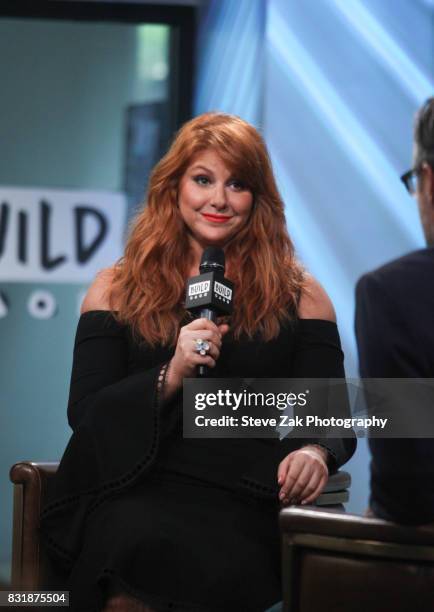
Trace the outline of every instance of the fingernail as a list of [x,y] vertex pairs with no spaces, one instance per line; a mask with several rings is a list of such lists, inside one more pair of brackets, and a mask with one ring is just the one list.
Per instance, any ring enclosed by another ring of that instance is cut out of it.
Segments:
[[281,500],[285,498],[285,493],[283,492],[282,491],[279,495],[279,497]]

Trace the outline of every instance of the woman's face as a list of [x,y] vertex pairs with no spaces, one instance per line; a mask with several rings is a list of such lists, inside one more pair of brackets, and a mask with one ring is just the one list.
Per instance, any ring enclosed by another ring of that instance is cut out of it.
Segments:
[[253,199],[251,191],[237,179],[228,168],[220,157],[215,151],[208,149],[197,154],[192,160],[181,179],[179,187],[178,204],[181,216],[189,230],[192,246],[202,249],[208,246],[223,246],[247,223],[252,209]]

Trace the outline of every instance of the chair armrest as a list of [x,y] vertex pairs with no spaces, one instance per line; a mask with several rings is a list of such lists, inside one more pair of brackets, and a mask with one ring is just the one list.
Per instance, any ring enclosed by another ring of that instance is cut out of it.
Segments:
[[23,484],[31,487],[35,487],[40,491],[44,491],[46,482],[50,477],[54,476],[57,471],[59,464],[58,462],[29,462],[23,461],[13,465],[10,471],[10,479],[13,484]]
[[349,500],[349,489],[351,485],[351,475],[345,471],[341,470],[334,473],[330,474],[327,482],[322,492],[312,505],[315,506],[341,505],[345,503]]
[[328,480],[323,490],[323,493],[329,493],[333,492],[342,491],[350,488],[351,484],[351,477],[350,473],[343,470],[339,470],[329,475]]
[[279,518],[282,535],[282,581],[284,612],[299,610],[314,612],[318,610],[345,610],[381,612],[388,610],[403,612],[414,609],[427,610],[432,608],[434,568],[434,526],[414,527],[399,525],[386,521],[314,507],[293,507],[282,509]]
[[49,463],[19,462],[10,469],[10,479],[14,486],[13,523],[12,554],[12,588],[37,588],[39,576],[39,564],[40,556],[38,531],[41,507],[43,503],[47,481],[56,473],[59,463]]
[[419,545],[434,546],[434,526],[430,525],[419,527],[401,525],[375,518],[369,518],[353,514],[342,513],[327,509],[314,507],[304,508],[292,506],[280,510],[279,521],[282,533],[289,536],[293,533],[305,533],[357,540],[366,540],[382,542],[391,542],[396,544]]

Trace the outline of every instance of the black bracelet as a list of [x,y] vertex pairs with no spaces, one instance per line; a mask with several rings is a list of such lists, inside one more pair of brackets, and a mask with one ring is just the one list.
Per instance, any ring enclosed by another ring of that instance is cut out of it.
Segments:
[[160,403],[163,398],[162,399],[162,395],[166,380],[168,371],[169,369],[170,362],[166,362],[161,368],[158,377],[157,384],[157,388],[158,400]]

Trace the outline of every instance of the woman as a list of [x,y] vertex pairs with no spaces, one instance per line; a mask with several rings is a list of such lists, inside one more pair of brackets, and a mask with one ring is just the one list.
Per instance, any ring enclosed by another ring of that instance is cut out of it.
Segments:
[[[285,227],[284,211],[263,141],[254,128],[235,116],[210,112],[187,122],[151,176],[147,204],[135,220],[122,260],[113,268],[99,274],[85,297],[76,339],[68,415],[74,432],[64,456],[42,520],[42,532],[52,553],[69,574],[72,605],[78,610],[170,610],[206,612],[238,610],[259,612],[281,599],[279,537],[277,519],[279,502],[311,503],[322,491],[330,471],[349,459],[355,449],[353,439],[317,441],[253,439],[183,439],[181,417],[183,377],[193,377],[199,364],[207,365],[215,377],[343,377],[343,360],[332,304],[319,284],[301,270]],[[223,247],[226,258],[226,276],[235,283],[236,306],[230,321],[217,324],[204,319],[191,320],[183,305],[186,279],[198,273],[201,254],[206,246]],[[209,350],[204,356],[197,351],[196,342],[199,338],[209,342]]]

